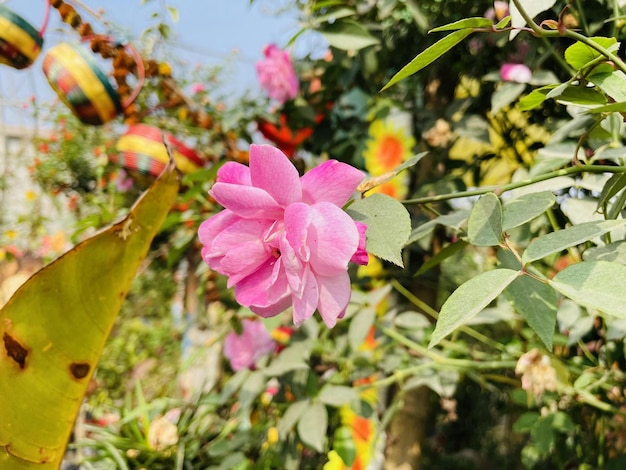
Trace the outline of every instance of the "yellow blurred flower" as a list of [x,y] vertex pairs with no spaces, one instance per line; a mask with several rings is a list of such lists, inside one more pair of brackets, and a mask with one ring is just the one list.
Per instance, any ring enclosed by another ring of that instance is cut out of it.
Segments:
[[31,190],[27,191],[26,191],[25,195],[26,199],[30,201],[30,200],[34,200],[36,197],[36,193]]
[[[396,127],[391,121],[375,120],[371,125],[369,131],[370,138],[366,144],[366,148],[363,154],[366,170],[374,177],[390,172],[412,157],[416,140],[401,127]],[[398,199],[403,199],[408,192],[409,175],[404,173],[372,189],[371,192],[379,192]]]
[[15,240],[16,239],[18,234],[17,231],[11,229],[7,229],[6,231],[5,229],[4,235],[7,239],[11,240]]
[[331,450],[328,454],[329,461],[324,465],[323,470],[346,470],[347,468],[345,464],[339,455],[335,450]]
[[271,427],[268,429],[267,436],[267,441],[269,445],[273,445],[277,443],[279,439],[279,433],[277,428],[275,427]]

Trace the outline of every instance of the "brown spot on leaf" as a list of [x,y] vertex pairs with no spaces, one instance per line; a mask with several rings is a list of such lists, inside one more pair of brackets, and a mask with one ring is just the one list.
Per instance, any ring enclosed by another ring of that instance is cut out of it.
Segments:
[[79,379],[81,379],[87,376],[90,370],[90,365],[87,363],[74,363],[70,364],[70,371],[74,378]]
[[5,332],[3,338],[4,346],[8,356],[12,359],[19,365],[20,369],[24,369],[26,364],[26,359],[28,355],[29,351],[23,346],[14,338],[12,336]]

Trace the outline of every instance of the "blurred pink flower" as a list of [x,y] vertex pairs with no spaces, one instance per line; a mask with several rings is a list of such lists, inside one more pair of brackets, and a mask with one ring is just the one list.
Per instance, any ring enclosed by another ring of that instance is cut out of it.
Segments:
[[233,370],[236,371],[246,368],[252,369],[260,357],[271,352],[275,349],[276,345],[269,333],[261,322],[243,318],[242,323],[243,330],[241,336],[232,331],[226,335],[224,346],[224,354],[229,361]]
[[287,101],[296,97],[299,90],[299,82],[297,77],[291,60],[288,53],[280,49],[274,44],[270,44],[264,48],[265,59],[256,63],[256,67],[258,78],[262,88],[267,91],[270,98],[282,103]]
[[351,295],[350,281],[347,269],[349,261],[365,264],[367,260],[365,249],[365,225],[350,218],[342,208],[363,178],[360,171],[346,164],[333,160],[326,161],[300,178],[295,167],[281,151],[269,145],[251,145],[250,150],[250,167],[234,162],[228,162],[219,169],[217,180],[210,192],[211,196],[226,209],[202,223],[199,230],[203,258],[210,268],[229,277],[228,287],[234,286],[236,301],[264,317],[272,317],[293,305],[294,324],[299,325],[318,311],[328,327],[333,327],[344,314]]
[[115,184],[117,191],[123,193],[128,191],[132,188],[134,183],[133,179],[129,176],[127,172],[122,169],[120,169],[115,179]]
[[527,83],[531,80],[532,76],[532,72],[527,66],[523,64],[510,63],[506,63],[501,66],[500,71],[500,75],[503,80],[509,82]]
[[202,83],[196,82],[191,85],[191,92],[195,94],[200,93],[206,91],[206,87]]

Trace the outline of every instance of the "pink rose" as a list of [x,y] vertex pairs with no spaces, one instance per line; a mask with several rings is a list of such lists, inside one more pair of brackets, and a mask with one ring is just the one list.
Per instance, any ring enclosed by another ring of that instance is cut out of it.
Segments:
[[288,53],[279,49],[276,45],[272,44],[265,47],[264,51],[265,59],[256,63],[256,67],[258,78],[262,88],[267,91],[270,98],[282,103],[294,98],[298,95],[299,83],[293,65]]
[[261,357],[271,352],[275,349],[276,345],[269,333],[261,322],[243,318],[242,322],[243,330],[241,336],[231,331],[226,336],[224,346],[224,354],[229,361],[233,370],[236,371],[246,368],[252,369]]
[[365,225],[353,220],[341,209],[364,177],[360,171],[346,164],[333,160],[326,161],[300,178],[295,167],[281,151],[269,145],[251,145],[250,150],[249,167],[235,162],[228,162],[219,169],[217,180],[210,192],[211,196],[226,209],[202,223],[199,229],[199,239],[203,245],[202,256],[211,269],[228,276],[228,287],[234,286],[236,301],[264,317],[274,316],[293,305],[294,324],[299,325],[311,316],[317,309],[327,326],[331,327],[343,316],[351,295],[350,281],[347,269],[349,261],[366,264],[367,256],[365,249]]
[[531,80],[532,76],[532,72],[525,64],[506,63],[501,66],[500,71],[500,75],[503,80],[509,82],[527,83]]

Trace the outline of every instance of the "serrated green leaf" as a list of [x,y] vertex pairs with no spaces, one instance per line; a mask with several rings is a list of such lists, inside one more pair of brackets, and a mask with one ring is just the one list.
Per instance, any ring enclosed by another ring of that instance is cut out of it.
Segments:
[[464,19],[435,28],[430,31],[431,33],[433,32],[452,31],[470,28],[482,28],[489,27],[493,26],[493,21],[484,17],[473,17]]
[[503,218],[502,229],[506,231],[530,221],[542,214],[556,202],[556,198],[551,191],[544,191],[535,193],[528,193],[507,202],[503,207]]
[[624,289],[624,281],[626,277],[626,266],[618,263],[605,261],[598,261],[590,262],[584,261],[569,266],[558,273],[549,283],[557,290],[581,305],[621,318],[626,318],[626,289]]
[[552,350],[556,322],[557,310],[557,295],[553,288],[529,276],[525,275],[517,278],[505,289],[504,293],[513,306],[525,319],[530,326],[545,345],[548,350]]
[[[574,69],[578,70],[582,69],[590,63],[601,56],[599,52],[587,45],[580,42],[576,42],[565,50],[564,58]],[[616,38],[598,37],[591,37],[590,40],[603,47],[608,48],[617,43]]]
[[594,247],[587,250],[583,253],[583,259],[586,261],[611,261],[626,265],[626,241],[618,241],[602,247]]
[[335,407],[339,407],[352,401],[358,399],[358,395],[355,389],[351,387],[328,384],[325,384],[318,395],[318,399],[324,404]]
[[310,400],[306,400],[296,401],[289,406],[281,418],[277,426],[280,438],[285,440],[288,434],[292,429],[309,406]]
[[379,40],[373,36],[360,24],[354,21],[342,19],[334,22],[325,24],[320,31],[322,35],[330,45],[342,50],[358,50],[375,45],[379,44]]
[[436,60],[472,33],[472,29],[465,29],[454,32],[440,40],[419,54],[408,64],[392,77],[391,79],[380,91],[384,91],[398,82],[416,73]]
[[326,406],[318,402],[314,402],[308,407],[301,416],[298,422],[297,427],[298,434],[303,443],[311,447],[318,452],[323,452],[324,448],[324,442],[326,435],[328,424],[328,415]]
[[475,316],[492,302],[510,284],[515,280],[520,272],[510,269],[497,269],[490,271],[484,272],[463,284],[451,294],[441,308],[437,323],[428,347],[431,348],[436,345],[446,336]]
[[499,245],[502,241],[502,207],[499,199],[494,193],[487,193],[479,198],[471,212],[468,222],[468,238],[471,243],[476,246],[494,246]]
[[532,241],[522,255],[522,263],[526,264],[533,261],[541,259],[551,254],[559,252],[569,247],[577,245],[602,235],[626,223],[626,219],[612,220],[591,221],[576,225],[557,232],[553,232],[539,237]]
[[395,199],[383,194],[374,194],[363,199],[358,200],[348,207],[347,211],[354,220],[367,224],[366,241],[367,251],[378,257],[403,267],[401,252],[409,237],[411,230],[409,213],[403,205]]
[[174,166],[171,162],[168,168],[134,205],[126,218],[82,242],[32,276],[13,296],[0,311],[0,336],[3,342],[0,354],[0,459],[2,469],[38,468],[43,469],[59,469],[75,419],[105,343],[119,310],[135,276],[178,193],[178,181]]

